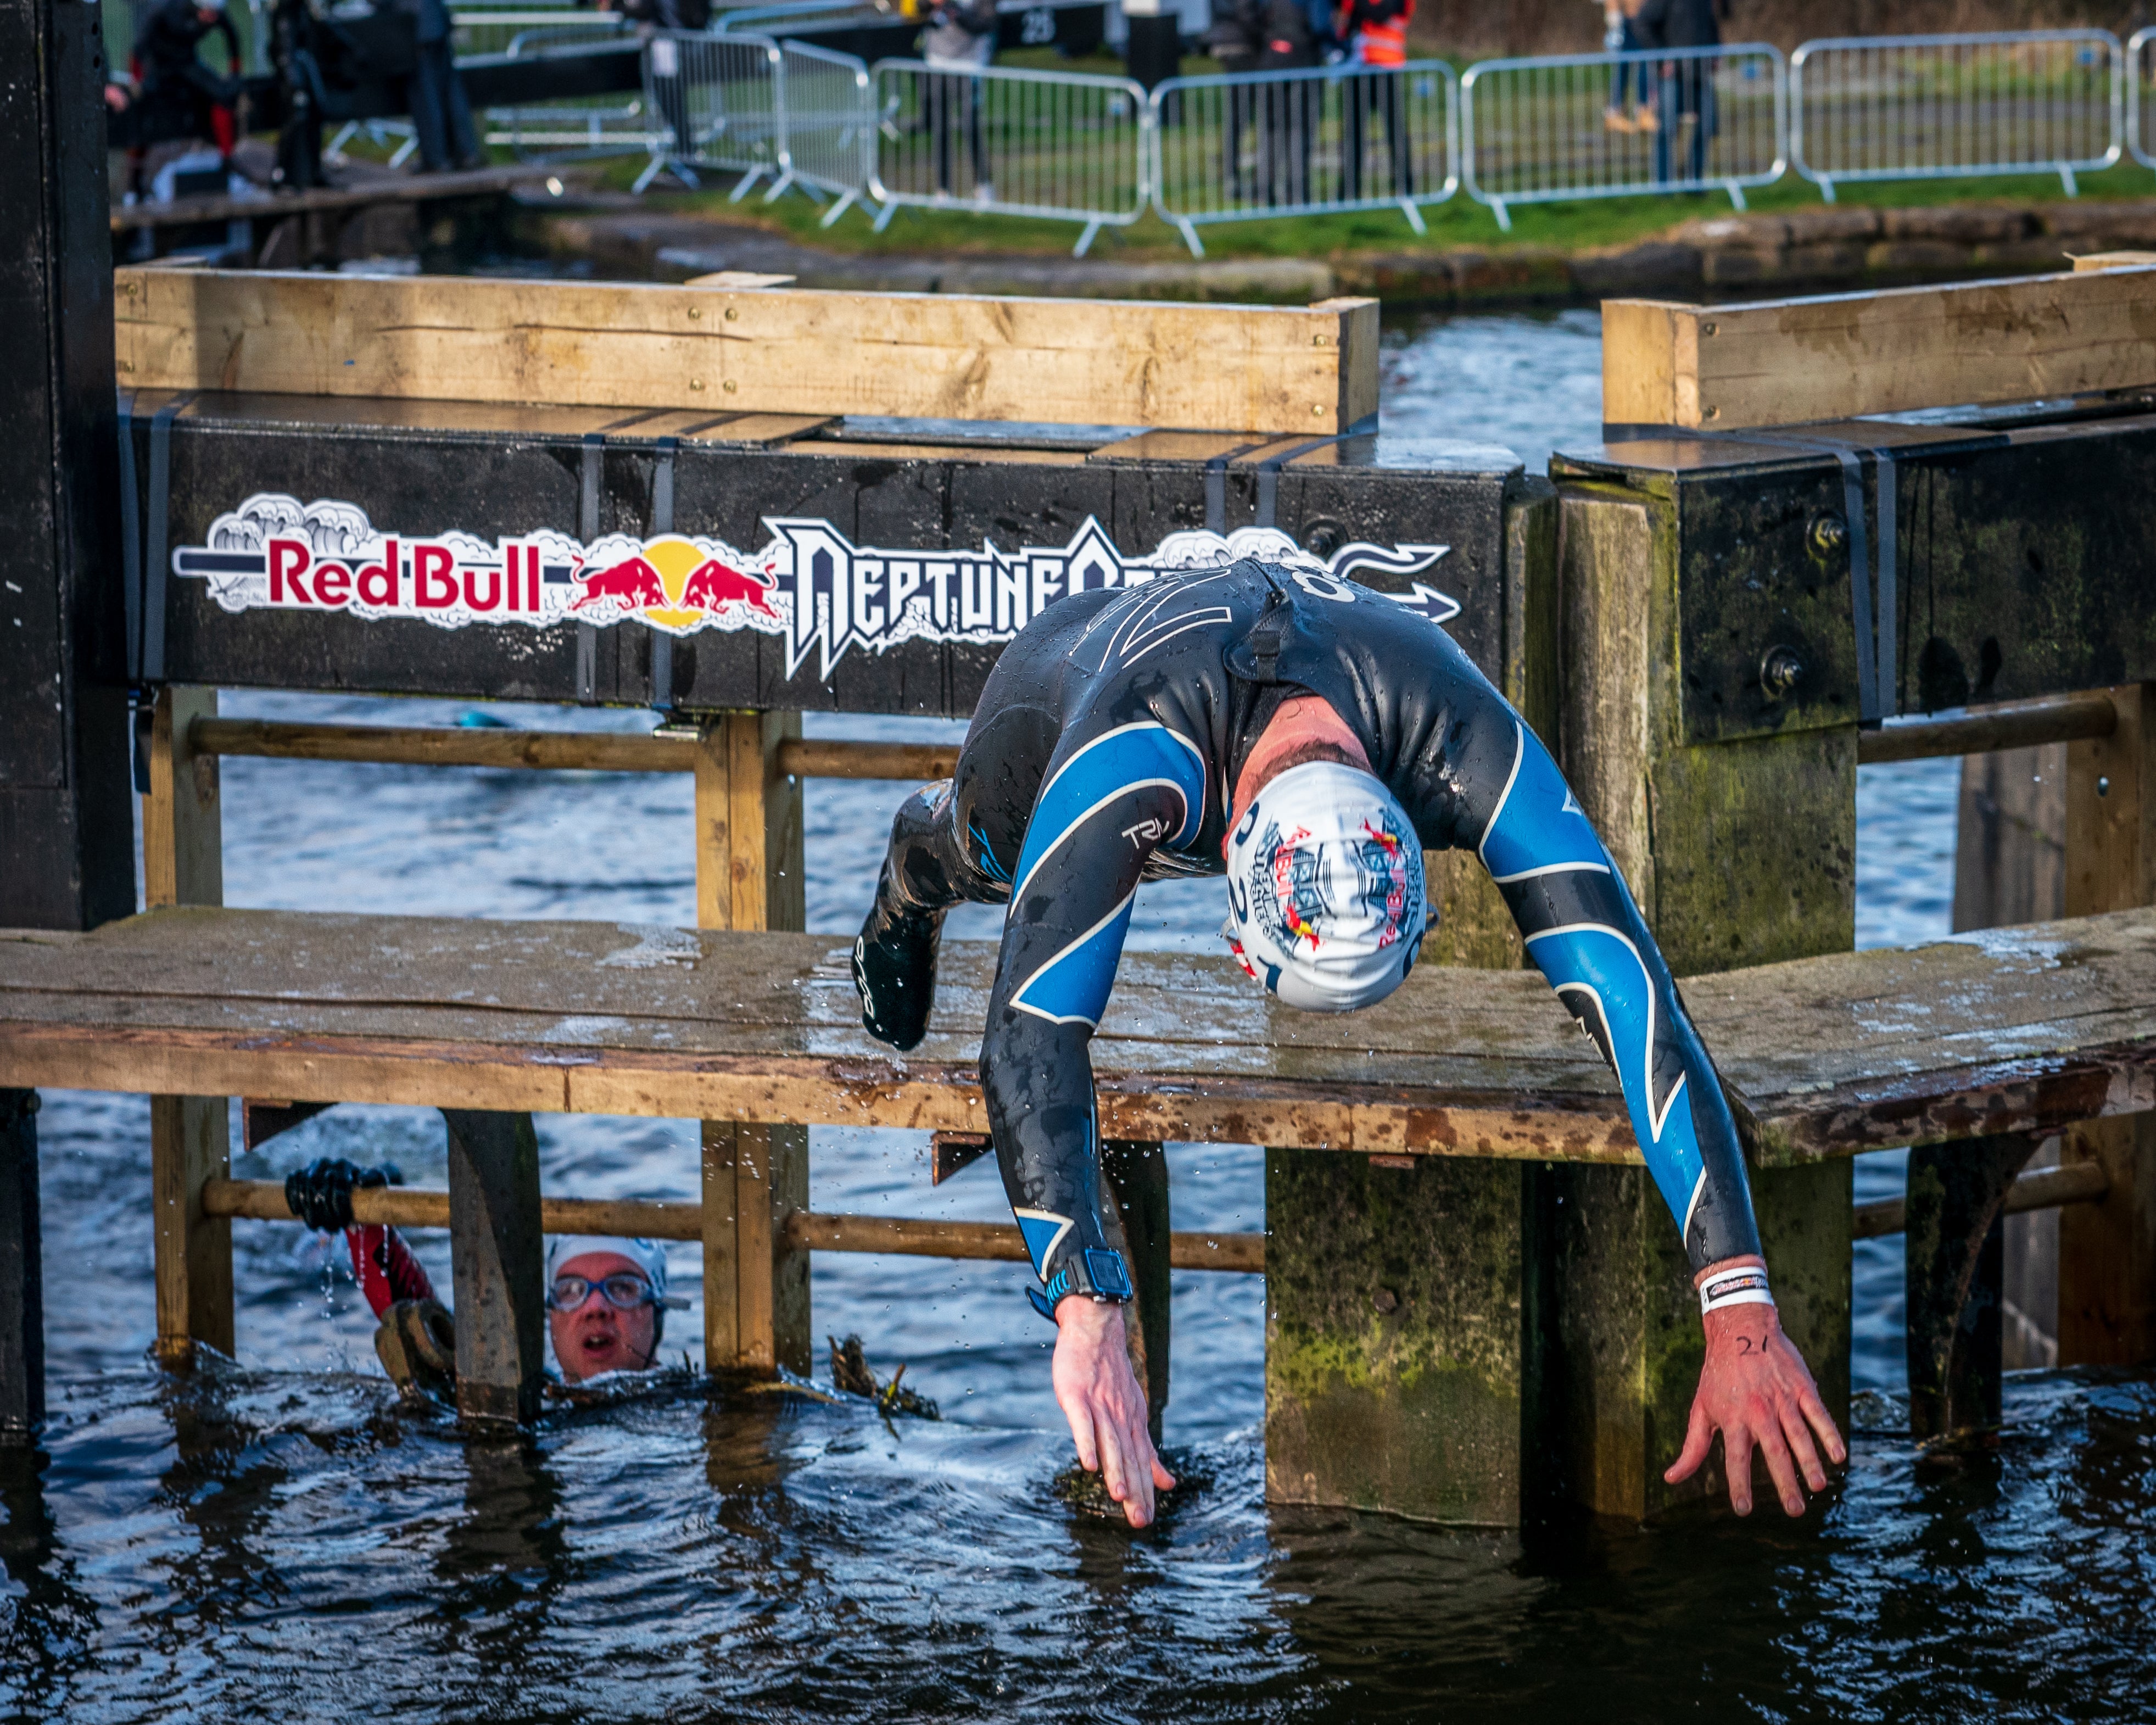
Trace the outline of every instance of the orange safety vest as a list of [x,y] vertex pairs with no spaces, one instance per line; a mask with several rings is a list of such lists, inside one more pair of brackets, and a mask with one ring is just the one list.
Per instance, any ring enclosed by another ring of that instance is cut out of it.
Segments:
[[1358,28],[1355,39],[1360,61],[1371,65],[1401,65],[1408,59],[1408,28],[1414,10],[1413,0],[1409,0],[1396,17],[1381,23],[1365,23]]

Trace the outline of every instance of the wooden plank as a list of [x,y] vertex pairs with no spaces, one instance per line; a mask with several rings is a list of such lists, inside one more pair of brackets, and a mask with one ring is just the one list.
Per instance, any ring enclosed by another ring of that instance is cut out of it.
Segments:
[[[979,1131],[983,1117],[974,1070],[994,950],[988,942],[947,942],[938,1013],[920,1050],[899,1060],[860,1029],[844,946],[828,937],[177,908],[88,932],[0,933],[0,1084],[358,1101]],[[2143,909],[1885,951],[1841,954],[1686,979],[1686,999],[1767,1162],[1803,1161],[1889,1144],[2020,1129],[2156,1107],[2156,911]],[[1094,1047],[1105,1133],[1119,1137],[1269,1143],[1392,1153],[1628,1161],[1635,1155],[1613,1081],[1537,976],[1422,966],[1383,1006],[1348,1018],[1291,1013],[1254,988],[1229,961],[1129,953]]]
[[196,725],[216,725],[217,693],[214,690],[168,685],[158,691],[153,711],[148,758],[149,788],[142,809],[145,902],[149,906],[222,904],[221,811],[218,771],[214,756],[199,749],[192,739]]
[[[158,1357],[176,1368],[191,1364],[197,1341],[230,1355],[234,1348],[233,1276],[228,1222],[205,1216],[200,1202],[203,1182],[225,1175],[229,1163],[228,1103],[225,1096],[181,1088],[185,1093],[151,1096],[151,1132]],[[145,900],[149,907],[222,904],[221,803],[218,762],[192,747],[192,726],[216,712],[215,690],[168,685],[158,691],[152,712],[147,757],[149,789],[141,809]]]
[[2054,696],[1975,710],[1950,717],[1890,725],[1859,732],[1858,757],[1860,765],[1981,754],[2108,737],[2117,726],[2117,711],[2108,694],[2100,692]]
[[[2058,1364],[2138,1364],[2156,1358],[2156,1121],[2144,1117],[2085,1120],[2066,1133],[2060,1152],[2063,1168],[2097,1166],[2107,1183],[2102,1200],[2062,1212],[2059,1224]],[[2112,735],[2070,743],[2067,752],[2064,898],[2069,916],[2156,904],[2156,685],[2128,685],[2107,691],[2118,718]]]
[[365,278],[297,273],[120,270],[116,359],[123,387],[752,411],[1338,433],[1377,411],[1378,302],[1345,299],[1291,308],[442,278]]
[[[700,757],[700,744],[687,737],[633,733],[393,726],[221,719],[205,716],[193,720],[188,730],[189,747],[197,758],[223,756],[515,770],[583,770],[635,773],[694,773]],[[778,742],[777,772],[784,776],[895,780],[939,778],[953,773],[960,745],[879,742],[844,739],[803,739],[788,733]],[[213,898],[162,899],[161,903],[219,901]]]
[[[2108,1189],[2108,1178],[2099,1165],[2090,1163],[2026,1171],[2019,1175],[2006,1193],[2001,1213],[2007,1215],[2024,1214],[2100,1200]],[[1907,1199],[1896,1198],[1860,1204],[1854,1208],[1852,1236],[1857,1239],[1886,1237],[1902,1232],[1906,1225]]]
[[2142,387],[2156,382],[2156,350],[2145,326],[2152,265],[2138,264],[2078,273],[1722,305],[1620,300],[1604,302],[1604,418],[1611,423],[1732,429],[1833,419],[1932,407],[2010,402]]
[[[388,176],[350,187],[315,187],[301,192],[280,191],[273,201],[258,194],[244,198],[222,196],[192,197],[113,207],[110,217],[110,231],[115,234],[136,228],[244,220],[278,219],[300,213],[354,210],[393,203],[410,203],[504,193],[521,184],[544,179],[558,170],[544,166]],[[167,268],[186,267],[167,262]]]
[[529,1114],[444,1109],[449,1135],[449,1202],[455,1323],[458,1411],[461,1420],[526,1425],[538,1414],[543,1379],[545,1286],[537,1145]]
[[182,1368],[191,1364],[198,1342],[231,1356],[234,1347],[232,1260],[228,1219],[206,1215],[201,1201],[204,1184],[229,1173],[228,1106],[226,1096],[162,1093],[151,1096],[152,1226],[157,1313],[156,1353],[163,1363]]
[[[1027,1262],[1022,1236],[1012,1224],[799,1211],[789,1215],[783,1230],[788,1242],[803,1250]],[[542,1195],[542,1228],[546,1234],[592,1234],[687,1241],[703,1239],[703,1205],[683,1200],[586,1199]],[[362,1224],[388,1224],[407,1230],[450,1226],[450,1196],[446,1190],[398,1187],[355,1189],[353,1218]],[[1170,1235],[1172,1268],[1237,1273],[1263,1273],[1265,1236],[1260,1233],[1188,1231]],[[281,1181],[226,1179],[210,1181],[204,1189],[204,1209],[213,1217],[294,1222]]]

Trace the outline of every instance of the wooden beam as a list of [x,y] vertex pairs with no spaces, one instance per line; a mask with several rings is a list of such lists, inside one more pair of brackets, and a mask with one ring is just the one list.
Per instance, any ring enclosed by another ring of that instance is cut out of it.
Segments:
[[449,1135],[449,1204],[456,1340],[457,1402],[460,1419],[483,1422],[527,1424],[538,1415],[542,1381],[545,1326],[544,1260],[536,1140],[529,1114],[444,1109]]
[[1825,420],[1931,407],[2017,401],[2156,385],[2156,349],[2145,325],[2152,291],[2149,265],[2078,273],[1723,305],[1620,299],[1604,302],[1604,417],[1608,423],[1730,429]]
[[1979,709],[1948,717],[1893,724],[1858,733],[1859,765],[1980,754],[2109,737],[2118,726],[2117,710],[2107,692],[2058,696]]
[[[788,1217],[807,1208],[808,1140],[805,1125],[773,1123],[761,1110],[701,1122],[706,1368],[771,1377],[781,1367],[804,1375],[810,1368],[809,1258],[785,1236]],[[802,929],[806,919],[801,782],[779,767],[780,747],[800,738],[799,713],[732,712],[706,726],[698,744],[694,806],[699,927],[747,932]]]
[[[228,757],[519,770],[582,770],[632,773],[693,773],[702,756],[701,743],[688,737],[634,733],[390,726],[204,718],[196,718],[189,730],[190,747],[196,757]],[[777,767],[781,775],[864,779],[928,780],[951,776],[960,745],[800,738],[788,729],[778,738]]]
[[[2156,1358],[2156,1118],[2143,1115],[2079,1123],[2066,1134],[2061,1147],[2062,1167],[2093,1163],[2102,1169],[2107,1188],[2101,1201],[2062,1211],[2059,1226],[2058,1364],[2138,1364]],[[2118,722],[2110,736],[2072,742],[2067,748],[2065,902],[2069,916],[2156,904],[2156,683],[2111,689]]]
[[0,1089],[0,1446],[32,1440],[46,1416],[41,1247],[36,1120],[39,1100],[34,1091]]
[[[802,1250],[1027,1262],[1022,1236],[1014,1224],[798,1211],[789,1214],[783,1229],[786,1243]],[[543,1233],[613,1235],[685,1241],[703,1239],[703,1205],[681,1200],[599,1199],[542,1196],[541,1215]],[[1169,1263],[1173,1269],[1233,1273],[1263,1273],[1265,1236],[1260,1233],[1192,1231],[1172,1234]],[[446,1190],[397,1187],[355,1189],[353,1218],[362,1224],[388,1224],[408,1230],[450,1226],[450,1197]],[[294,1222],[281,1181],[225,1179],[208,1182],[203,1193],[205,1211],[214,1217]]]
[[1378,302],[1358,298],[1289,308],[448,278],[363,278],[300,273],[123,270],[117,273],[117,363],[122,388],[230,390],[321,396],[406,397],[546,403],[1337,433],[1377,411]]
[[[229,1224],[203,1214],[201,1185],[228,1172],[229,1104],[223,1096],[153,1095],[151,1117],[158,1356],[170,1366],[190,1364],[194,1342],[202,1341],[229,1356],[234,1346]],[[151,716],[147,760],[149,790],[142,800],[142,849],[146,904],[151,907],[222,904],[221,796],[218,762],[192,746],[192,726],[216,713],[215,690],[171,685],[158,691]]]

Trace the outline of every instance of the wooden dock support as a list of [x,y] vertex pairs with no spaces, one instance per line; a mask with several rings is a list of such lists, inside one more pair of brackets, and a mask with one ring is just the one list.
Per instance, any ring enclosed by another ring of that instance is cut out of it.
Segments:
[[1163,1423],[1169,1394],[1171,1343],[1170,1211],[1168,1168],[1163,1145],[1157,1142],[1110,1139],[1101,1144],[1103,1169],[1116,1199],[1129,1251],[1134,1297],[1127,1326],[1128,1346],[1133,1369],[1147,1395],[1151,1432],[1156,1446],[1163,1441]]
[[1907,1343],[1911,1434],[1920,1441],[1994,1428],[2000,1423],[2003,1372],[2004,1204],[2009,1190],[2041,1141],[2030,1134],[2007,1134],[1966,1143],[1918,1147],[1910,1153],[1906,1212]]
[[1356,1158],[1320,1150],[1267,1150],[1266,1495],[1269,1501],[1378,1509],[1430,1521],[1511,1526],[1521,1518],[1522,1203],[1525,1163],[1439,1158]]
[[0,1089],[0,1446],[33,1439],[45,1414],[40,1225],[36,1123],[38,1097],[34,1090]]
[[460,1419],[486,1422],[528,1424],[539,1412],[545,1340],[544,1264],[536,1137],[529,1114],[444,1109],[449,1141],[448,1159],[458,1409]]
[[[157,1357],[168,1366],[187,1367],[199,1341],[229,1355],[234,1348],[229,1220],[205,1214],[201,1205],[203,1183],[229,1173],[229,1108],[224,1097],[152,1096],[151,1122],[157,1300]],[[149,787],[141,803],[145,902],[150,906],[222,904],[221,803],[218,761],[192,748],[190,729],[197,719],[215,717],[217,698],[214,690],[168,686],[158,691],[151,716],[147,757]]]
[[[2108,1189],[2100,1203],[2073,1206],[2060,1216],[2059,1364],[2138,1364],[2156,1358],[2156,1127],[2145,1114],[2076,1126],[2065,1136],[2063,1162],[2097,1162],[2108,1177]],[[2066,911],[2069,916],[2156,904],[2156,684],[2133,684],[2110,691],[2119,720],[2112,736],[2069,743],[2067,748]]]
[[[705,1339],[706,1368],[770,1377],[780,1368],[805,1374],[811,1369],[809,1252],[789,1240],[785,1224],[793,1213],[808,1209],[807,1127],[706,1120],[702,1125]],[[779,749],[800,737],[799,714],[729,712],[713,719],[701,737],[695,791],[698,927],[737,930],[801,930],[806,922],[801,780],[781,770]]]
[[[1674,500],[1651,477],[1637,485],[1579,479],[1563,485],[1561,762],[1577,796],[1605,841],[1674,973],[1685,975],[1848,950],[1854,942],[1857,726],[1837,717],[1804,716],[1771,730],[1695,740],[1680,679],[1682,582],[1697,574],[1685,563]],[[1717,1488],[1712,1468],[1674,1490],[1661,1476],[1681,1445],[1705,1348],[1690,1266],[1661,1197],[1642,1171],[1570,1164],[1551,1169],[1544,1226],[1555,1248],[1543,1272],[1537,1364],[1528,1378],[1548,1398],[1538,1419],[1537,1465],[1560,1497],[1602,1513],[1636,1517]],[[1829,1409],[1845,1424],[1851,1344],[1850,1166],[1839,1163],[1753,1170],[1754,1199],[1783,1325],[1810,1363]]]

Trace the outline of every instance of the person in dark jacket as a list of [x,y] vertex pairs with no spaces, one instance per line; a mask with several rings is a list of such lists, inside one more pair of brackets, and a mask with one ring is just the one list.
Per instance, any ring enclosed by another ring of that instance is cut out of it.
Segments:
[[683,74],[680,46],[670,39],[674,34],[702,33],[710,27],[711,0],[599,0],[600,11],[619,11],[635,25],[639,34],[649,43],[651,85],[655,105],[672,137],[672,157],[685,162],[694,158],[696,147],[686,80]]
[[[131,67],[138,92],[133,102],[140,136],[187,136],[212,139],[220,155],[228,161],[237,140],[235,107],[241,67],[239,39],[223,0],[162,0],[143,15],[133,46]],[[227,72],[222,78],[200,59],[200,44],[213,33],[223,38]],[[129,151],[131,185],[139,197],[146,146],[138,144]]]
[[923,80],[927,124],[934,141],[937,192],[949,196],[954,190],[953,138],[962,126],[966,132],[973,180],[972,196],[981,203],[994,201],[993,173],[988,157],[983,118],[983,93],[981,79],[939,69],[986,68],[993,62],[1000,24],[993,0],[942,0],[930,8],[921,40],[922,58],[937,70]]
[[408,95],[424,172],[440,172],[451,167],[469,169],[484,165],[469,100],[454,65],[450,40],[452,26],[445,0],[404,0],[415,21],[416,58]]
[[[1697,183],[1705,177],[1707,145],[1717,130],[1713,55],[1697,54],[1659,61],[1656,69],[1657,106],[1660,125],[1655,135],[1654,177],[1659,183],[1671,181],[1673,136],[1687,117],[1693,122],[1686,151],[1686,180]],[[1641,47],[1648,51],[1708,49],[1721,43],[1717,0],[1644,0],[1632,23]]]

